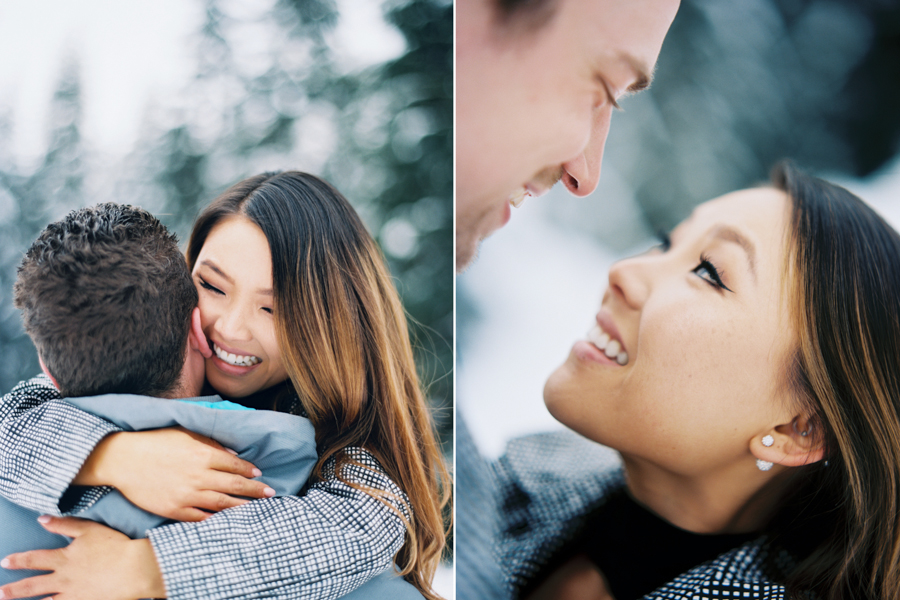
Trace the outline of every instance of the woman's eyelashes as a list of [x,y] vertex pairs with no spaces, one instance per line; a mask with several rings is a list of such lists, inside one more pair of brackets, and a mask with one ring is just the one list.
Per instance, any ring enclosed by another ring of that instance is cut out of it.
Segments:
[[[223,296],[226,294],[221,290],[212,285],[203,279],[203,278],[199,276],[197,277],[199,284],[203,289],[208,290],[214,294]],[[261,306],[260,309],[265,312],[269,314],[274,314],[274,311],[272,307]]]
[[198,276],[198,278],[201,287],[214,293],[220,295],[224,295],[224,292],[208,283],[203,278]]
[[699,277],[715,288],[719,289],[723,289],[733,293],[733,290],[724,285],[720,272],[717,268],[706,255],[701,254],[699,265],[692,270]]
[[[706,254],[701,254],[700,259],[700,263],[691,271],[715,288],[726,290],[733,293],[734,292],[723,283],[722,276],[724,272],[717,268],[710,258]],[[664,253],[669,251],[672,245],[670,234],[662,230],[658,230],[656,235],[660,242],[653,249],[658,250]]]

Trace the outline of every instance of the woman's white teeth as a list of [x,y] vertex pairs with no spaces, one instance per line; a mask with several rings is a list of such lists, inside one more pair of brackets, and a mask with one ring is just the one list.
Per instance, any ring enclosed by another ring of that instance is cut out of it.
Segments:
[[602,330],[599,325],[595,325],[587,334],[588,341],[595,345],[599,349],[609,358],[615,359],[617,363],[624,366],[628,363],[629,358],[627,352],[622,351],[621,345],[619,341],[611,339],[609,335]]
[[606,347],[604,351],[607,357],[612,358],[616,357],[620,351],[621,347],[620,343],[616,340],[611,340]]
[[229,364],[236,366],[252,366],[261,362],[259,358],[255,356],[249,356],[237,355],[224,351],[215,344],[213,346],[215,353],[220,359]]

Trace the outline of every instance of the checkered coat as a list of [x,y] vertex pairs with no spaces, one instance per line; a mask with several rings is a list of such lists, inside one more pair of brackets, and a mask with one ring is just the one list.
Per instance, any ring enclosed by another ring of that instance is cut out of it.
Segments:
[[[200,523],[172,523],[149,531],[170,600],[243,598],[328,599],[341,597],[390,567],[405,538],[405,525],[392,508],[406,514],[405,494],[389,479],[372,455],[359,448],[346,450],[365,467],[348,466],[343,473],[346,479],[362,485],[392,492],[398,500],[392,507],[336,479],[333,464],[326,464],[324,480],[310,486],[306,494],[258,500],[214,515]],[[106,435],[120,429],[63,401],[48,378],[39,376],[17,386],[0,401],[0,494],[17,504],[42,513],[75,515],[108,492],[110,488],[91,488],[73,498],[69,486],[94,447]],[[60,503],[65,494],[66,513],[60,513]]]
[[[503,572],[508,597],[516,597],[521,589],[562,546],[580,533],[590,510],[600,505],[609,492],[624,485],[624,476],[619,457],[614,451],[584,439],[569,431],[523,437],[513,441],[502,458],[491,467],[499,501],[497,542],[493,551]],[[786,598],[785,588],[768,577],[762,565],[771,563],[781,570],[791,567],[792,560],[786,553],[772,550],[762,537],[738,547],[681,575],[645,597],[654,600],[718,600],[753,599],[780,600]],[[458,447],[457,460],[470,450]],[[466,507],[458,506],[458,514],[462,515]]]

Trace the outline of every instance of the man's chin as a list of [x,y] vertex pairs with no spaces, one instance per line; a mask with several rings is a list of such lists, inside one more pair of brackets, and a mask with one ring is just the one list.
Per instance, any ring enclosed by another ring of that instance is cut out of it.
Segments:
[[477,259],[480,246],[481,240],[468,240],[463,245],[457,242],[456,255],[456,271],[457,275],[464,273]]

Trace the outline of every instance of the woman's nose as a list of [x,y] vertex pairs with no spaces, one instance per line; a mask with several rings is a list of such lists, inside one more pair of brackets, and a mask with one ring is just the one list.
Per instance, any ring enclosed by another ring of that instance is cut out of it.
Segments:
[[573,159],[563,164],[563,172],[562,181],[572,194],[581,197],[591,194],[597,187],[600,175],[602,158],[610,124],[611,114],[611,107],[608,103],[593,110],[590,124],[591,132],[586,145],[582,152]]
[[237,309],[233,309],[222,313],[216,322],[215,328],[223,338],[223,342],[228,340],[237,341],[249,341],[251,337],[249,330],[245,325],[246,321],[245,317],[241,311]]
[[651,290],[651,265],[647,263],[651,257],[643,255],[619,261],[613,264],[609,271],[609,288],[611,292],[622,300],[630,308],[635,310],[639,309],[644,305]]

